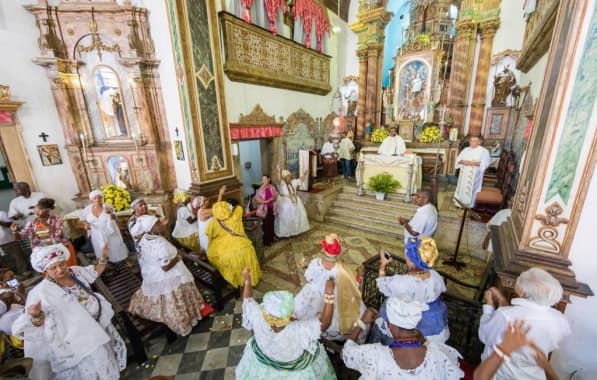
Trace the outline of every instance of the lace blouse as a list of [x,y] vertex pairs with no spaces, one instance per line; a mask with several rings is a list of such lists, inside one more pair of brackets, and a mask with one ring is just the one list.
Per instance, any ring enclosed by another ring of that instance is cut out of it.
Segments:
[[417,367],[413,369],[401,369],[396,362],[391,348],[382,345],[378,343],[372,344],[359,345],[349,339],[344,346],[342,354],[345,365],[360,372],[362,380],[372,380],[377,379],[381,380],[390,379],[399,380],[403,379],[414,380],[456,380],[462,378],[464,374],[457,365],[450,361],[442,351],[437,346],[432,343],[428,342],[425,357],[422,363]]
[[386,277],[377,278],[377,287],[386,297],[405,296],[409,299],[421,302],[428,303],[435,301],[446,289],[443,278],[434,270],[429,270],[430,277],[426,279],[411,275],[397,275]]

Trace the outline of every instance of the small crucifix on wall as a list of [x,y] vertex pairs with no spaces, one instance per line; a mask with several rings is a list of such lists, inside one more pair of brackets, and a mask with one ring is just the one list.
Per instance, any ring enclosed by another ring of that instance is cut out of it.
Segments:
[[37,136],[40,137],[43,141],[44,143],[47,142],[47,138],[50,136],[44,132]]
[[177,138],[179,135],[179,130],[177,126],[174,131],[175,131],[176,135]]

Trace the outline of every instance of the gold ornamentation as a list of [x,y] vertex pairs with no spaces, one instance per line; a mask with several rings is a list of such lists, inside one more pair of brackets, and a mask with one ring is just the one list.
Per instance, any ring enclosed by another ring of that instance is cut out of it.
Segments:
[[220,17],[224,38],[224,45],[226,61],[224,65],[224,70],[231,80],[289,89],[319,94],[327,94],[331,90],[330,81],[330,57],[299,45],[282,37],[274,36],[267,31],[238,19],[227,13],[221,13]]
[[101,36],[97,32],[97,24],[93,18],[89,25],[89,29],[91,33],[91,44],[87,46],[82,45],[78,45],[76,49],[79,55],[83,52],[87,53],[88,52],[97,51],[98,56],[101,62],[102,58],[102,51],[113,52],[120,53],[120,49],[119,44],[115,43],[111,46],[106,45],[102,40]]
[[205,64],[203,64],[199,70],[195,73],[195,75],[200,81],[204,88],[206,89],[210,86],[209,85],[214,78],[212,74],[209,70]]
[[302,124],[306,126],[309,133],[313,133],[315,132],[314,128],[316,124],[315,120],[314,120],[310,114],[306,112],[302,109],[299,110],[290,115],[287,119],[287,129],[286,134],[289,135],[294,134],[297,127]]
[[491,65],[495,65],[504,58],[507,57],[511,57],[514,61],[518,61],[519,60],[521,55],[521,51],[519,50],[506,49],[506,50],[500,52],[492,56],[491,63]]
[[69,36],[75,35],[74,34],[75,32],[73,28],[67,28],[67,30],[66,31]]
[[262,108],[258,103],[251,112],[251,113],[245,116],[241,112],[238,124],[247,125],[266,125],[277,124],[275,116],[271,116],[265,113]]
[[536,215],[534,219],[541,221],[542,225],[548,226],[552,226],[556,227],[560,224],[568,224],[569,220],[570,219],[558,217],[563,213],[563,209],[558,202],[554,202],[545,209],[545,215]]
[[526,182],[523,186],[520,193],[517,197],[516,202],[516,207],[518,211],[522,213],[524,210],[528,193],[528,182]]
[[537,2],[536,10],[529,15],[525,29],[521,56],[517,67],[523,72],[528,72],[544,54],[548,51],[552,37],[553,31],[555,24],[558,7],[560,4],[560,0],[545,0]]
[[10,101],[10,86],[0,85],[0,101],[4,102],[5,101]]
[[494,18],[492,19],[486,20],[480,23],[479,24],[479,29],[481,34],[481,38],[493,38],[493,37],[497,31],[500,25],[500,19],[498,18]]

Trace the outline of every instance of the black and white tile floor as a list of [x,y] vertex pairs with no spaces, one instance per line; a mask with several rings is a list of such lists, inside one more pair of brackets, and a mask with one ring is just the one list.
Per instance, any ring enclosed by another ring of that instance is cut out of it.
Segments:
[[[228,302],[222,311],[217,312],[199,322],[194,328],[191,334],[186,337],[179,337],[172,343],[168,345],[165,337],[159,337],[151,340],[147,352],[152,357],[148,369],[134,362],[130,363],[120,378],[130,380],[142,380],[149,379],[154,376],[174,376],[176,380],[214,379],[221,380],[235,379],[235,368],[241,357],[246,343],[252,334],[247,330],[241,327],[242,321],[242,299],[238,299]],[[263,296],[256,290],[254,296],[259,299]]]

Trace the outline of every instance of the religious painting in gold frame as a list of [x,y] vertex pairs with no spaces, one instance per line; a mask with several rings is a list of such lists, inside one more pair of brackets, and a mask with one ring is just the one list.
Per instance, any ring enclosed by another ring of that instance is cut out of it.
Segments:
[[47,144],[45,145],[38,145],[37,149],[43,166],[48,166],[59,165],[63,164],[62,158],[59,149],[58,145],[54,144]]
[[485,121],[482,132],[484,139],[489,140],[503,140],[506,138],[509,122],[510,110],[512,109],[509,107],[495,107],[488,109]]

